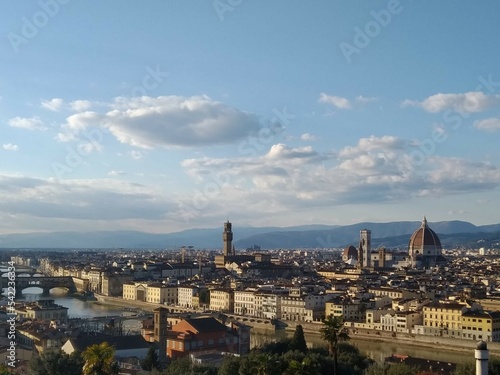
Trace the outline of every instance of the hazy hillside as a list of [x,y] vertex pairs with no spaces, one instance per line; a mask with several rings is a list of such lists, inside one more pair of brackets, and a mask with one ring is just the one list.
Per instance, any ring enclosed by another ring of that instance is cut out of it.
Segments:
[[[359,239],[359,231],[364,228],[371,229],[373,246],[406,246],[410,236],[422,223],[405,221],[405,222],[377,223],[361,223],[345,226],[309,225],[281,228],[282,227],[264,227],[260,228],[246,227],[239,227],[233,224],[234,242],[237,249],[243,249],[257,244],[264,249],[289,248],[311,248],[344,247],[350,244],[357,246]],[[221,248],[222,238],[222,228],[200,228],[165,234],[153,234],[135,231],[68,232],[13,234],[0,235],[0,248],[177,248],[183,246],[193,246],[197,248]],[[457,221],[447,221],[443,222],[429,223],[432,229],[439,234],[444,245],[464,243],[470,244],[499,242],[500,224],[488,225],[479,227],[467,222]]]

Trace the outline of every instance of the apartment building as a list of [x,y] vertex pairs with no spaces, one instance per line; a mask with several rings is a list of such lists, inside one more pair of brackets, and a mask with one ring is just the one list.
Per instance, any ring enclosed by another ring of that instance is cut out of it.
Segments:
[[298,290],[293,288],[289,290],[289,295],[285,295],[281,297],[281,318],[285,320],[300,321],[312,322],[313,321],[319,321],[325,312],[325,301],[331,299],[333,295],[317,294],[305,294]]
[[500,342],[500,311],[470,310],[462,313],[462,339],[482,340],[488,342]]
[[229,289],[211,289],[210,292],[210,310],[214,311],[227,312],[232,313],[234,310],[234,294],[233,290]]
[[396,332],[407,333],[411,333],[415,326],[416,325],[421,325],[423,321],[422,313],[413,311],[399,311],[395,313],[396,325]]
[[163,304],[166,300],[165,289],[161,283],[155,283],[147,285],[146,292],[146,302],[151,303]]
[[178,305],[182,307],[189,308],[193,308],[193,297],[198,294],[198,288],[194,286],[179,286],[178,289]]
[[133,275],[115,274],[109,274],[105,273],[102,278],[102,285],[101,292],[103,295],[117,297],[123,295],[123,284],[127,282],[131,282],[133,279]]
[[255,290],[242,290],[240,291],[234,291],[234,313],[239,315],[256,316],[256,301]]
[[388,311],[388,312],[380,316],[381,328],[384,331],[403,333],[412,333],[416,325],[421,325],[423,320],[422,313],[418,312],[410,311]]
[[33,303],[25,304],[16,304],[15,308],[15,312],[17,315],[19,320],[26,320],[49,321],[53,320],[62,323],[66,323],[68,319],[68,308],[60,305],[55,304],[55,301],[51,299],[44,300],[39,300]]
[[147,296],[147,284],[139,282],[129,282],[123,284],[123,293],[122,298],[128,300],[134,300],[146,302]]
[[420,292],[411,291],[402,289],[385,287],[370,287],[367,291],[375,296],[387,296],[393,299],[403,299],[416,298],[420,297]]
[[360,302],[349,299],[338,298],[325,304],[325,316],[343,316],[345,321],[349,321],[356,322],[365,321],[366,319],[365,311],[361,307]]
[[462,333],[462,314],[469,309],[465,304],[455,303],[449,303],[433,302],[423,307],[423,316],[424,334],[434,336],[457,337],[461,337]]
[[266,291],[256,292],[255,297],[255,316],[268,319],[275,319],[281,317],[282,309],[282,297],[288,294],[288,290],[280,290]]

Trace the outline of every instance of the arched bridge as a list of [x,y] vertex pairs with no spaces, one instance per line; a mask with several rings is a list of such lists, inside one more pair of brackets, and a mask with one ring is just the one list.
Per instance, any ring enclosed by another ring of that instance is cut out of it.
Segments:
[[[67,276],[53,277],[43,276],[41,277],[18,277],[15,279],[16,289],[16,295],[20,295],[24,289],[31,287],[38,287],[42,289],[44,294],[48,294],[50,290],[54,288],[59,287],[67,288],[71,294],[77,291],[75,284],[71,276]],[[2,286],[5,287],[8,285],[4,277],[2,281]]]

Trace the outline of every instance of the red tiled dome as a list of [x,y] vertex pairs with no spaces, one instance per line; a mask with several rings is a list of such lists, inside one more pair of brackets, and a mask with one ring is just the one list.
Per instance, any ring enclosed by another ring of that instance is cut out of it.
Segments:
[[352,258],[357,259],[358,255],[357,249],[354,246],[350,245],[343,250],[343,254],[342,255],[343,259],[347,260]]
[[421,255],[426,256],[440,256],[442,251],[442,247],[439,238],[435,232],[428,227],[426,218],[424,217],[421,227],[416,230],[412,235],[409,242],[409,254],[413,257]]

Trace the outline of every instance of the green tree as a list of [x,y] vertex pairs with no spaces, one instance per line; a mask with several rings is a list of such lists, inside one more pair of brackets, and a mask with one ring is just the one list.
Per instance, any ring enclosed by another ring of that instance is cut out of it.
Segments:
[[[452,375],[464,375],[475,374],[475,370],[476,366],[474,361],[469,361],[465,363],[458,364]],[[500,375],[500,359],[494,358],[489,358],[488,363],[488,375]]]
[[293,360],[288,363],[288,367],[283,374],[286,375],[320,375],[320,365],[315,360],[308,356],[305,356],[302,361]]
[[468,362],[459,364],[458,364],[454,372],[453,371],[453,375],[466,375],[475,374],[475,362],[471,361]]
[[288,351],[290,346],[291,340],[290,338],[285,338],[275,342],[270,342],[265,344],[261,346],[256,350],[259,352],[263,352],[273,354],[282,355]]
[[210,294],[208,290],[209,289],[201,289],[199,292],[199,301],[200,305],[207,305],[207,307],[210,303]]
[[90,346],[81,354],[85,362],[83,368],[83,375],[111,375],[118,374],[119,371],[117,363],[114,358],[115,349],[106,342]]
[[374,362],[365,355],[361,354],[358,348],[345,342],[340,342],[337,347],[338,357],[339,373],[352,375],[359,374],[363,374],[366,369]]
[[337,375],[338,363],[338,352],[337,350],[339,341],[345,341],[349,340],[348,331],[344,325],[344,321],[342,316],[334,316],[330,315],[328,318],[323,321],[323,326],[320,330],[320,334],[325,341],[327,341],[330,354],[334,359],[334,366],[333,370],[334,375]]
[[147,371],[151,371],[154,369],[160,369],[160,364],[158,358],[158,353],[157,355],[156,350],[152,345],[148,350],[148,351],[145,357],[140,361],[140,365],[142,369]]
[[61,352],[57,353],[43,354],[38,357],[33,357],[29,364],[29,375],[82,375],[83,360],[80,353],[76,352],[69,355]]
[[188,375],[192,374],[192,366],[191,361],[189,357],[183,357],[185,358],[180,358],[172,361],[168,366],[166,370],[162,372],[162,375]]
[[4,364],[0,364],[0,375],[9,375],[11,374],[8,367]]
[[247,356],[247,360],[243,360],[241,363],[239,373],[241,375],[274,375],[281,374],[282,363],[279,356],[266,353],[254,352]]
[[365,375],[414,375],[419,371],[415,368],[409,366],[405,364],[396,363],[398,364],[373,364],[366,370]]
[[240,366],[241,360],[241,358],[236,356],[227,355],[224,359],[222,364],[219,369],[218,375],[234,375],[238,374]]
[[490,375],[500,375],[500,359],[496,358],[490,358],[488,362],[489,374]]
[[295,350],[299,351],[303,353],[307,353],[308,347],[307,349],[307,344],[305,338],[302,325],[298,324],[300,325],[297,325],[293,336],[290,342],[289,346],[289,350]]

